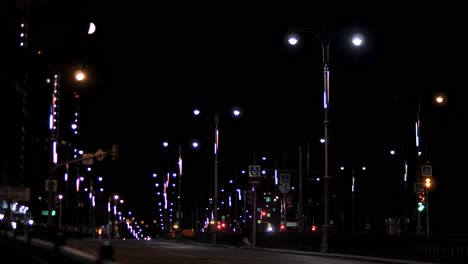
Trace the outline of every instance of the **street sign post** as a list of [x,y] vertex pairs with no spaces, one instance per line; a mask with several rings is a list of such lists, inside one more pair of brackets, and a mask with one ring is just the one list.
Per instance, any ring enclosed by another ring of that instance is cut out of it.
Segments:
[[290,188],[291,188],[289,184],[281,184],[280,186],[279,184],[279,189],[283,194],[287,194],[290,190]]

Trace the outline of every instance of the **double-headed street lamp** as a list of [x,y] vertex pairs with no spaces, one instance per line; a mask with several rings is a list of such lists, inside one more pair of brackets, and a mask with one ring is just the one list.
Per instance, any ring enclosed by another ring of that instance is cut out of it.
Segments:
[[[351,233],[355,233],[356,223],[356,185],[357,177],[360,177],[360,175],[356,175],[356,168],[352,167],[351,170]],[[364,166],[361,166],[360,171],[366,171],[368,167]],[[343,171],[347,170],[346,166],[341,166],[339,170]]]
[[[176,230],[176,238],[179,238],[182,230],[182,182],[183,166],[182,151],[182,147],[183,146],[179,145],[178,152],[178,172],[179,170],[178,179],[178,193],[177,197],[178,201],[178,206],[176,218],[177,218],[177,226],[175,226]],[[197,140],[192,140],[191,143],[191,147],[196,150],[199,146],[199,145]],[[169,142],[164,140],[163,145],[164,149],[169,147]]]
[[[112,228],[112,229],[109,233],[110,238],[115,238],[115,231],[116,225],[115,225],[117,218],[116,220],[117,210],[117,202],[119,199],[119,195],[115,194],[116,195],[111,195],[109,196],[108,205],[108,225],[109,229]],[[112,210],[113,212],[113,220],[111,225],[110,223],[110,215]],[[112,209],[111,205],[111,202],[112,198],[114,201],[114,205]],[[120,200],[120,203],[123,203],[123,200]]]
[[[324,149],[324,174],[323,178],[324,182],[324,221],[322,229],[322,237],[321,252],[328,252],[328,235],[330,227],[330,182],[332,177],[329,173],[329,127],[330,121],[328,117],[330,93],[329,92],[329,46],[332,39],[340,33],[347,32],[343,30],[335,31],[329,36],[326,31],[322,37],[313,31],[306,31],[300,30],[303,32],[307,32],[311,33],[320,41],[321,45],[323,67],[324,85],[323,97],[324,107]],[[359,46],[363,44],[363,37],[359,34],[355,34],[352,39],[352,43],[356,46]],[[298,36],[291,36],[288,40],[289,44],[296,45],[299,41]]]
[[[214,189],[214,220],[212,236],[212,243],[216,245],[216,232],[218,217],[218,164],[219,164],[218,160],[219,138],[219,111],[214,114],[215,127],[214,150],[214,180],[215,184]],[[232,115],[237,118],[241,115],[241,112],[239,108],[234,108],[232,111]],[[196,109],[193,111],[194,115],[199,115],[200,113],[200,109]]]

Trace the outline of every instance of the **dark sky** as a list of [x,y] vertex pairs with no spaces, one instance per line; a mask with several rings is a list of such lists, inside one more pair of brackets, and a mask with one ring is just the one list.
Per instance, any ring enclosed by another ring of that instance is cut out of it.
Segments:
[[[161,166],[164,155],[161,149],[161,141],[169,138],[182,145],[187,165],[184,192],[193,201],[205,199],[204,195],[213,183],[213,165],[214,113],[220,113],[220,178],[225,181],[264,155],[272,158],[277,166],[287,168],[297,166],[297,148],[310,146],[312,170],[323,170],[323,147],[317,142],[323,134],[322,94],[323,90],[323,67],[319,42],[310,32],[304,34],[304,44],[294,48],[287,46],[286,35],[291,29],[305,29],[323,35],[325,27],[330,35],[337,29],[360,30],[366,37],[365,45],[358,50],[345,43],[344,35],[337,35],[330,44],[331,134],[332,171],[342,164],[354,166],[365,163],[369,168],[369,187],[374,194],[383,188],[384,177],[389,174],[388,149],[395,147],[405,150],[410,157],[414,150],[414,125],[418,100],[425,111],[421,117],[430,160],[437,175],[438,189],[434,191],[435,214],[450,213],[442,205],[446,201],[457,199],[452,190],[460,179],[458,175],[449,174],[449,144],[444,142],[448,136],[448,106],[435,110],[430,98],[434,93],[443,92],[447,95],[454,82],[450,76],[453,57],[447,54],[457,47],[450,42],[452,21],[443,8],[421,7],[384,7],[363,9],[359,6],[320,6],[286,3],[255,5],[199,5],[180,3],[165,5],[143,1],[139,4],[132,2],[93,3],[49,1],[31,10],[31,49],[44,50],[44,67],[60,71],[67,77],[77,67],[89,72],[89,81],[79,85],[82,105],[82,141],[88,153],[118,143],[120,152],[112,188],[122,193],[138,213],[145,214],[151,209],[152,185],[151,173]],[[197,154],[188,149],[189,138],[199,138],[204,148]],[[233,106],[240,106],[244,110],[242,119],[232,120],[227,111]],[[193,118],[190,111],[197,104],[208,113],[199,120]],[[94,35],[85,35],[89,21],[96,22],[97,30]],[[76,86],[64,77],[64,87]]]

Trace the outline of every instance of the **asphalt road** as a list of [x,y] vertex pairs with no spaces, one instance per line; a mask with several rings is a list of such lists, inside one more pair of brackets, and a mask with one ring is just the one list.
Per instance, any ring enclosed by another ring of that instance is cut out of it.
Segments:
[[[272,249],[250,248],[241,248],[237,249],[233,246],[185,243],[179,243],[161,240],[146,241],[142,240],[111,240],[110,243],[114,251],[114,258],[116,262],[132,264],[155,263],[188,264],[192,263],[221,264],[261,264],[265,263],[312,264],[331,264],[372,263],[407,263],[420,264],[429,262],[419,262],[413,261],[378,258],[359,256],[335,254],[326,254],[320,253]],[[71,247],[95,256],[99,254],[100,249],[105,240],[71,240],[66,243]]]

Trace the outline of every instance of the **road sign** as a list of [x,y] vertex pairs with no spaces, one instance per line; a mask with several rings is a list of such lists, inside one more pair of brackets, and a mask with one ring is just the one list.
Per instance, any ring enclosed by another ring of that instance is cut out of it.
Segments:
[[432,166],[430,165],[422,165],[421,168],[421,176],[424,177],[432,177]]
[[290,189],[291,188],[289,184],[281,184],[283,185],[279,185],[279,190],[284,194],[288,193]]
[[249,168],[249,176],[252,177],[260,177],[260,166],[258,165],[250,165]]
[[83,156],[82,165],[89,166],[93,165],[93,160],[94,154],[88,153],[84,153]]
[[290,174],[280,174],[280,184],[288,184],[289,186],[290,182]]
[[415,182],[414,185],[414,193],[416,194],[420,194],[424,192],[424,185],[423,183]]
[[47,191],[51,191],[56,192],[57,190],[57,180],[54,180],[46,179],[45,186],[45,190]]
[[0,200],[15,201],[30,201],[30,188],[26,187],[13,187],[4,186],[0,187]]
[[101,149],[98,149],[95,154],[96,159],[101,162],[105,157],[106,153]]

